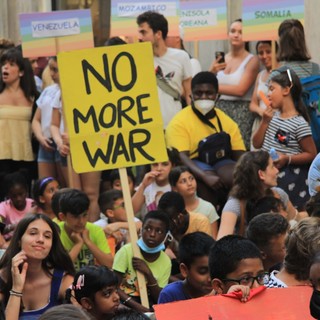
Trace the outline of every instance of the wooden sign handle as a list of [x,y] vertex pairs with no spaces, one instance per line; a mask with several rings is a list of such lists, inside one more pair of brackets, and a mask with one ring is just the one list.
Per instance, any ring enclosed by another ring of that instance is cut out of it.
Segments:
[[[136,227],[134,220],[134,215],[131,197],[128,181],[128,178],[126,168],[120,168],[119,170],[122,189],[125,204],[127,219],[128,221],[129,231],[133,252],[134,257],[141,258],[141,253],[137,243],[138,238],[137,234]],[[137,276],[140,295],[141,303],[144,307],[149,308],[148,296],[147,291],[145,278],[143,274],[137,271]]]

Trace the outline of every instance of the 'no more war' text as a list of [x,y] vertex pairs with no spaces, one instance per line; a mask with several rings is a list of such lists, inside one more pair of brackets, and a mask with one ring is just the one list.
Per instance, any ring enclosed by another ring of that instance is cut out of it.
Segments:
[[[72,137],[78,149],[77,155],[81,155],[82,159],[75,159],[79,161],[84,161],[83,157],[93,169],[102,164],[106,164],[105,168],[145,164],[157,161],[156,151],[159,147],[153,131],[152,126],[156,123],[158,127],[156,136],[163,135],[160,109],[155,114],[154,110],[157,106],[153,100],[157,101],[155,80],[143,80],[145,71],[140,69],[142,63],[136,61],[137,57],[128,50],[123,50],[112,54],[107,49],[103,51],[93,59],[87,56],[77,61],[81,71],[77,74],[81,79],[81,85],[77,92],[72,93],[78,95],[82,91],[83,100],[77,97],[70,103],[65,103],[65,95],[63,90],[64,103],[69,110],[68,124],[69,128],[72,158],[74,159],[72,151]],[[151,91],[148,82],[154,82],[155,89]],[[153,63],[150,76],[154,77]],[[129,45],[120,47],[131,47]]]

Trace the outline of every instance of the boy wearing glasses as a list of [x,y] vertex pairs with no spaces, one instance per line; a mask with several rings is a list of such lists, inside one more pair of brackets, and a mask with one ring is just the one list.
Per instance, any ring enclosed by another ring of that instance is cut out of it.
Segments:
[[[99,206],[101,214],[100,213],[101,218],[93,224],[99,225],[104,231],[107,238],[113,254],[114,256],[116,249],[120,248],[124,244],[130,242],[130,239],[128,231],[129,226],[128,225],[126,212],[123,194],[121,190],[112,189],[104,192],[100,194],[98,201]],[[137,232],[139,232],[143,223],[137,218],[134,218],[136,226]]]
[[250,289],[259,287],[268,282],[269,274],[265,272],[260,251],[256,245],[248,239],[235,235],[228,235],[217,241],[211,249],[209,255],[209,268],[212,285],[216,294],[223,294],[238,291],[242,291],[242,296],[241,301],[246,302],[250,294]]

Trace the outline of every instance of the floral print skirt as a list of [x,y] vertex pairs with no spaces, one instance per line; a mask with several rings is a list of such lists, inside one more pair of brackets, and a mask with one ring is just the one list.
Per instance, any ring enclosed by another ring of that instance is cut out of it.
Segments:
[[[218,100],[216,107],[224,112],[237,123],[239,128],[242,135],[243,140],[245,144],[246,150],[250,150],[250,140],[252,131],[252,127],[254,119],[254,115],[249,109],[250,101],[236,100]],[[223,122],[222,125],[223,128]]]

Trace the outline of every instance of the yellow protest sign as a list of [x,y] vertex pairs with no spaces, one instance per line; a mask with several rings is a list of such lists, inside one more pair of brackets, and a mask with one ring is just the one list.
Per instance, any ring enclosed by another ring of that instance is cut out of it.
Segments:
[[79,173],[139,165],[167,161],[167,156],[161,115],[154,70],[152,49],[150,43],[138,43],[126,45],[105,47],[67,52],[63,52],[58,55],[58,61],[65,119],[68,129],[72,162],[75,171]]

